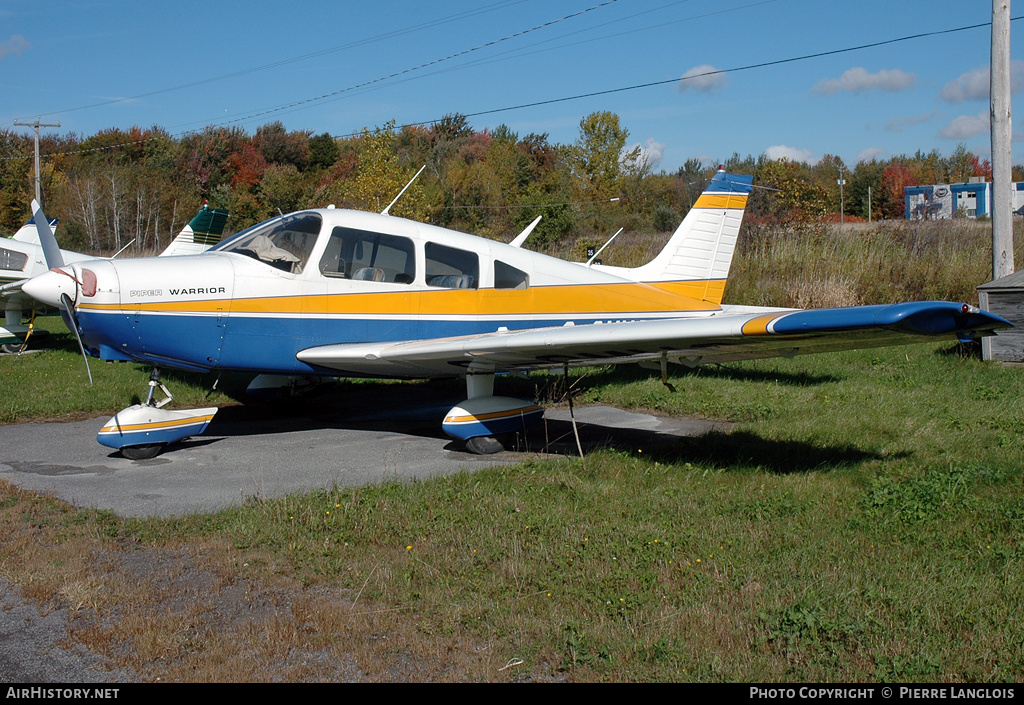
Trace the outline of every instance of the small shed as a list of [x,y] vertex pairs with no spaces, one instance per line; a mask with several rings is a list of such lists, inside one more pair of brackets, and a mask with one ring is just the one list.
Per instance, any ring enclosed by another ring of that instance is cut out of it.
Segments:
[[1014,324],[1015,328],[999,331],[997,336],[982,338],[982,347],[983,359],[1017,363],[1024,362],[1024,271],[1018,271],[1012,274],[979,286],[978,290],[980,307],[1004,318]]

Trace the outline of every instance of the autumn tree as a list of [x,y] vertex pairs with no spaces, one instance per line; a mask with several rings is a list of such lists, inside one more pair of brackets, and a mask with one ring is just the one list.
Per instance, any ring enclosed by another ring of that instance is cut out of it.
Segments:
[[298,131],[288,132],[280,121],[276,121],[258,128],[252,143],[261,152],[263,157],[268,164],[284,165],[291,165],[300,170],[305,169],[310,159],[309,133]]
[[[350,178],[343,180],[335,180],[319,197],[327,196],[332,202],[366,210],[380,212],[396,197],[415,174],[418,168],[404,167],[400,164],[395,147],[394,120],[372,131],[364,128],[356,146],[357,152],[355,166]],[[426,208],[422,196],[422,185],[417,181],[405,193],[392,210],[392,214],[424,221]]]
[[905,214],[904,188],[920,183],[907,165],[900,163],[893,163],[883,170],[881,181],[881,200],[880,207],[885,218],[903,218]]

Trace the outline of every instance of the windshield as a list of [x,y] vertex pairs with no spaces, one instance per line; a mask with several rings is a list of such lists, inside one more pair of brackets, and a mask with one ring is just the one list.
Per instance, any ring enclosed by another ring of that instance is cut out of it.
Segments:
[[314,247],[321,228],[321,217],[315,213],[302,213],[276,218],[257,225],[244,231],[213,249],[226,252],[234,252],[248,256],[278,269],[295,274],[302,272]]

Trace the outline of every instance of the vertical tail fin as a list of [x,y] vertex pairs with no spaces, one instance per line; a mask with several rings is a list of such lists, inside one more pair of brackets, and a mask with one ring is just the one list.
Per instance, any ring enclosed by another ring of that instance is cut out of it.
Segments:
[[[37,230],[35,223],[35,215],[11,237],[13,239],[22,242],[39,245],[40,243]],[[48,220],[51,231],[55,231],[60,219],[53,218]]]
[[221,209],[211,209],[205,202],[197,215],[191,220],[160,255],[164,256],[197,254],[205,251],[214,245],[220,242],[224,227],[228,217],[228,211]]
[[752,176],[729,174],[720,168],[672,236],[663,250],[648,264],[629,270],[631,278],[645,282],[669,282],[688,281],[702,288],[702,300],[721,304],[742,218],[752,186]]

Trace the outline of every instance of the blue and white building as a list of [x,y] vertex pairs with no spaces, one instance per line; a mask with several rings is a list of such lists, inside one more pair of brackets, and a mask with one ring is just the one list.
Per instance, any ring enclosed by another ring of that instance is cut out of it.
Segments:
[[[991,182],[973,182],[948,185],[942,184],[906,187],[904,191],[905,207],[905,217],[909,219],[922,220],[945,219],[957,216],[970,218],[989,217],[991,213],[992,186]],[[1016,182],[1012,187],[1013,210],[1016,215],[1024,215],[1024,182]]]

